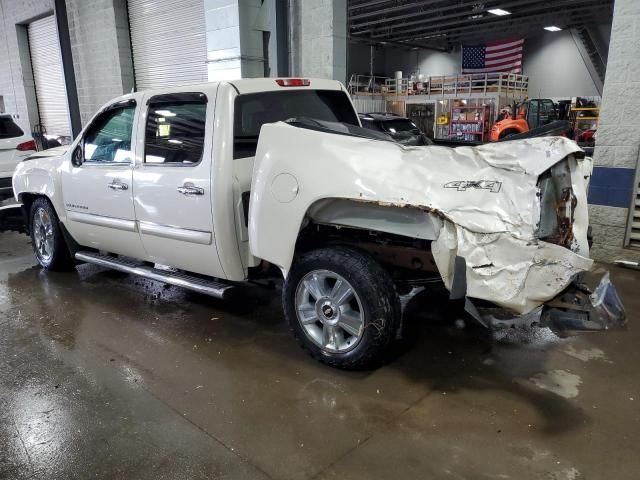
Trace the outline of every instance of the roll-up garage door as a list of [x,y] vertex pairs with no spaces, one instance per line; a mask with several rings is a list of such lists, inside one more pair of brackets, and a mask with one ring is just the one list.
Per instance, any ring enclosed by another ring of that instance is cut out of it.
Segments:
[[69,111],[64,78],[59,41],[55,17],[52,15],[33,22],[28,25],[29,46],[39,113],[41,123],[48,135],[63,136],[72,136],[69,121]]
[[137,90],[206,82],[207,80],[207,54],[204,0],[183,0],[179,2],[172,0],[128,0],[129,20]]

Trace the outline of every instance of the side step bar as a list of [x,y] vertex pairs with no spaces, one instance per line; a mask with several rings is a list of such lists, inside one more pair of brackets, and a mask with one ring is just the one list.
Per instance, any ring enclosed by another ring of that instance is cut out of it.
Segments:
[[162,271],[146,265],[137,263],[127,259],[105,255],[93,252],[84,251],[80,251],[75,254],[76,260],[93,264],[113,269],[119,271],[140,276],[149,279],[162,282],[194,291],[220,299],[227,299],[235,286],[178,272]]

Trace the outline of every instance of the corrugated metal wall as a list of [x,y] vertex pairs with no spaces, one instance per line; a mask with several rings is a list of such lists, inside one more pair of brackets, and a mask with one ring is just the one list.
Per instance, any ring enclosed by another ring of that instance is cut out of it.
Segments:
[[357,96],[353,96],[352,100],[356,109],[358,113],[385,112],[387,111],[387,103],[385,99],[378,99],[366,97]]
[[55,17],[52,15],[33,22],[28,25],[29,44],[40,122],[46,130],[47,134],[59,136],[71,136],[68,102],[67,98],[57,29]]
[[207,82],[207,54],[204,0],[185,0],[178,2],[171,0],[128,0],[129,19],[136,86],[138,90],[171,86]]

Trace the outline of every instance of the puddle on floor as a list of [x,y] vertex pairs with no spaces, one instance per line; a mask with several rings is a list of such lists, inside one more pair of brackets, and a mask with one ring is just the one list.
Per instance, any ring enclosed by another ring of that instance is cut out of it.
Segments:
[[552,371],[539,373],[531,377],[529,380],[539,388],[549,391],[567,399],[577,397],[579,393],[578,387],[582,382],[581,378],[577,375],[571,373],[564,370],[550,370]]
[[572,345],[570,343],[564,351],[564,353],[570,356],[585,362],[592,360],[602,360],[608,363],[613,363],[607,359],[604,351],[597,348],[593,348],[577,349]]

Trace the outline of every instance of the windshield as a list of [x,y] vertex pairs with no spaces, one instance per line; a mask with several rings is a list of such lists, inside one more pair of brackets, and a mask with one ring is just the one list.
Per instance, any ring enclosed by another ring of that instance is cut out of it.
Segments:
[[236,98],[235,103],[234,132],[234,158],[242,158],[254,156],[261,127],[265,124],[288,120],[292,118],[305,117],[324,121],[344,123],[359,126],[357,116],[347,95],[342,91],[318,90],[285,91],[267,92],[241,95]]
[[413,122],[407,119],[395,119],[381,122],[382,128],[386,131],[390,133],[409,132],[414,132],[419,129]]
[[0,117],[0,139],[5,139],[10,138],[21,137],[24,133],[20,128],[20,127],[15,124],[11,118],[4,117]]

